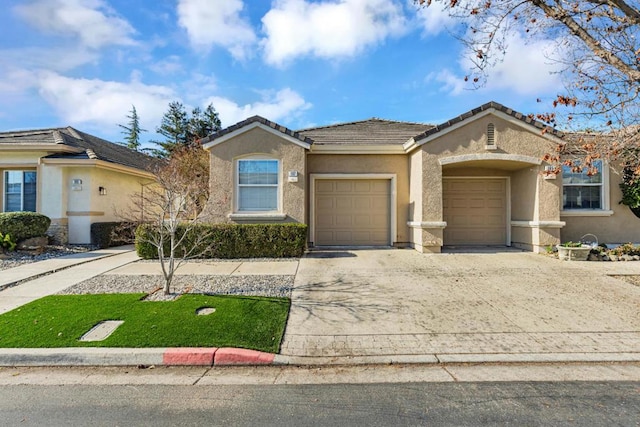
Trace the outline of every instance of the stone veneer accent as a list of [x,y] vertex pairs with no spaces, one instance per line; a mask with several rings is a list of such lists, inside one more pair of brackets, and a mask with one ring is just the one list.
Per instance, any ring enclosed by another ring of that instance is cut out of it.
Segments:
[[65,217],[60,219],[52,219],[50,226],[46,234],[49,236],[51,243],[55,244],[64,245],[68,243],[68,221]]

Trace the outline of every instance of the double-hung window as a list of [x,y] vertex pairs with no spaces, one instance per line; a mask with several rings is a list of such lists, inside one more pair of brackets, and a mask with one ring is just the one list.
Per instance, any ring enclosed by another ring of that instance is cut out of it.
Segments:
[[602,160],[594,160],[593,165],[596,170],[595,173],[589,174],[585,167],[581,172],[573,172],[571,167],[567,166],[563,166],[562,172],[563,182],[563,210],[600,210],[605,209],[604,180],[603,177],[603,165]]
[[25,211],[36,211],[36,191],[37,183],[35,171],[27,171],[12,170],[4,172],[4,212]]
[[278,211],[279,189],[279,161],[272,159],[241,159],[237,161],[237,208],[238,212],[274,212]]

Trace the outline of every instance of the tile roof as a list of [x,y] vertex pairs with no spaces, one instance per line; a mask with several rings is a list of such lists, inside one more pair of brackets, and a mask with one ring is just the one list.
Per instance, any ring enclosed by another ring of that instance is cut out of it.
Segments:
[[554,129],[550,128],[530,115],[523,114],[494,101],[491,101],[438,125],[387,120],[377,118],[303,129],[295,131],[259,116],[254,116],[210,135],[202,140],[203,144],[210,142],[236,131],[253,123],[260,123],[308,144],[321,145],[373,145],[384,144],[401,145],[406,143],[412,139],[417,142],[442,131],[488,110],[495,110],[510,116],[528,125],[541,130],[546,128],[547,134],[562,138],[564,134]]
[[377,118],[371,118],[366,120],[337,124],[300,130],[299,133],[313,140],[314,144],[359,144],[363,145],[370,144],[396,144],[400,145],[404,143],[412,137],[434,127],[433,125],[427,124],[405,122],[385,120]]
[[491,101],[474,109],[468,111],[443,123],[437,125],[417,135],[413,136],[414,140],[418,141],[437,133],[474,116],[484,111],[492,109],[499,111],[515,118],[523,122],[539,129],[548,129],[547,133],[558,137],[562,137],[562,133],[554,129],[552,129],[543,123],[534,119],[531,115],[527,115],[523,114],[494,101]]
[[0,132],[0,145],[7,144],[13,144],[27,147],[31,145],[50,145],[54,148],[62,145],[72,148],[77,149],[77,153],[58,153],[47,155],[43,158],[72,159],[87,159],[100,160],[142,170],[149,170],[154,163],[155,159],[142,153],[86,133],[71,127],[56,128],[9,132]]
[[226,128],[213,133],[210,135],[200,140],[200,144],[205,144],[213,141],[223,136],[240,129],[253,123],[260,123],[284,134],[297,139],[307,144],[312,144],[311,140],[297,132],[266,119],[256,115]]

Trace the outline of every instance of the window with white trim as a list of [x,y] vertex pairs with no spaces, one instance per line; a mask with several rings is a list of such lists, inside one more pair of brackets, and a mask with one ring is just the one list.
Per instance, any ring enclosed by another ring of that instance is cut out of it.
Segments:
[[36,171],[7,170],[4,174],[4,212],[27,211],[36,212],[36,199],[37,177]]
[[593,165],[596,170],[595,173],[589,173],[585,167],[579,172],[574,170],[569,166],[562,166],[563,188],[563,210],[600,210],[605,209],[603,166],[602,160],[594,160]]
[[268,159],[255,158],[251,159],[241,159],[237,160],[237,212],[278,212],[278,207],[280,178],[279,175],[279,161],[274,159]]

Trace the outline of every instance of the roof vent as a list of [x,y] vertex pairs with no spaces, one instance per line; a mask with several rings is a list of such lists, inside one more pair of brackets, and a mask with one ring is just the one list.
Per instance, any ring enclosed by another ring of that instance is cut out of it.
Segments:
[[495,140],[495,127],[493,123],[489,123],[487,126],[487,141],[485,147],[485,149],[490,150],[494,150],[497,148]]

